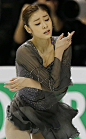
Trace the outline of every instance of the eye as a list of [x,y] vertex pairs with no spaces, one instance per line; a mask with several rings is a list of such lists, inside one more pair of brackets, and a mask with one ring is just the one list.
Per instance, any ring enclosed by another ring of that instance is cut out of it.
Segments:
[[49,19],[49,18],[45,20],[46,21],[50,20]]
[[34,25],[40,25],[40,23],[36,24]]

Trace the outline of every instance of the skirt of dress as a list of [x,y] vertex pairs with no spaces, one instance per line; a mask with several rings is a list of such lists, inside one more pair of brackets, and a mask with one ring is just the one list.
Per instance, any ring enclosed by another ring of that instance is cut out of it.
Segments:
[[[25,103],[25,99],[21,99],[21,96],[23,95],[15,94],[15,95],[10,105],[10,106],[7,107],[7,114],[8,120],[21,130],[31,130],[29,131],[33,134],[37,134],[35,133],[41,132],[45,139],[67,139],[71,138],[71,139],[75,138],[79,136],[79,132],[77,130],[73,125],[72,123],[72,119],[77,115],[78,111],[77,109],[74,109],[69,106],[66,104],[62,102],[58,101],[55,101],[58,99],[54,98],[54,94],[53,96],[51,92],[51,94],[47,92],[47,93],[46,97],[42,96],[41,95],[41,100],[39,100],[39,105],[38,105],[34,107],[34,103],[33,102],[37,103],[38,101],[37,99],[37,102],[33,101],[29,101]],[[49,100],[48,106],[50,104],[50,107],[46,107],[46,105],[45,106],[46,108],[44,110],[42,106],[42,109],[37,109],[38,106],[41,107],[43,102],[43,101],[48,100]],[[50,100],[51,101],[51,105],[50,102]],[[40,103],[41,101],[42,103]],[[30,99],[30,96],[29,97]],[[42,98],[43,97],[43,100]]]

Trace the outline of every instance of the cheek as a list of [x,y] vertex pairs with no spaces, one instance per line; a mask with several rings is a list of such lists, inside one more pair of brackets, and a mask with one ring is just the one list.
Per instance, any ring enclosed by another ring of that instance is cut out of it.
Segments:
[[40,35],[41,32],[39,27],[34,27],[33,30],[33,35],[37,36],[41,36]]
[[52,29],[52,21],[49,21],[49,25]]
[[51,24],[51,28],[52,26],[52,20],[50,24]]
[[36,34],[40,29],[40,27],[38,26],[36,26],[30,23],[30,27],[33,34]]
[[40,29],[40,25],[36,26],[35,24],[33,27],[33,31],[41,30]]
[[33,34],[36,35],[41,33],[41,26],[35,26],[33,29]]

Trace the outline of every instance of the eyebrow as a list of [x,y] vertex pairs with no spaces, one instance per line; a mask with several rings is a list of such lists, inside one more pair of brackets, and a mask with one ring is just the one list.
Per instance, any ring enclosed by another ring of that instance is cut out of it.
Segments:
[[[33,22],[37,21],[41,18],[39,18],[33,21]],[[47,15],[42,16],[45,17],[49,15]]]

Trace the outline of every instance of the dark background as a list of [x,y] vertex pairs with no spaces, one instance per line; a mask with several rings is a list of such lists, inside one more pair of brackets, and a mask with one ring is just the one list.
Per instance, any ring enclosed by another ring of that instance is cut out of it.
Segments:
[[[23,4],[27,3],[31,4],[30,3],[36,2],[33,0],[0,0],[0,66],[8,66],[15,65],[15,55],[16,51],[19,46],[19,44],[15,44],[17,43],[13,40],[13,35],[18,22],[19,17],[21,9],[23,5]],[[86,66],[86,25],[81,23],[81,22],[76,20],[68,21],[62,21],[64,22],[64,26],[62,30],[58,32],[56,32],[54,31],[53,35],[56,36],[60,35],[61,33],[65,33],[65,37],[68,31],[70,32],[74,30],[76,31],[75,35],[73,36],[73,40],[74,40],[72,44],[72,66]],[[62,5],[63,1],[64,0],[60,0],[60,4],[59,8]],[[61,7],[58,12],[57,10],[58,17],[59,15],[58,13],[62,11],[60,11]],[[62,20],[64,20],[63,18]]]

